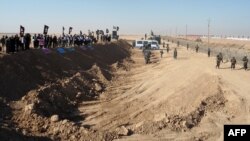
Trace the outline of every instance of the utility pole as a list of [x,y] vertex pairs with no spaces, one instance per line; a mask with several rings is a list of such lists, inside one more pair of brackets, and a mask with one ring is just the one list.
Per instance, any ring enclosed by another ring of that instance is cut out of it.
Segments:
[[210,41],[210,17],[208,20],[208,45]]
[[186,23],[186,41],[187,39],[187,28],[188,28]]
[[176,32],[175,30],[176,34],[176,38],[177,36],[177,32],[178,28],[176,26]]

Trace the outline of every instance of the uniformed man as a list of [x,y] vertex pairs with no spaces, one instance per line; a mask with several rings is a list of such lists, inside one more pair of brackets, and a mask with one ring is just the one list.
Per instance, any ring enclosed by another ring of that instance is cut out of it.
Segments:
[[198,43],[195,48],[196,49],[196,53],[198,53],[199,48]]
[[165,48],[165,42],[163,42],[163,48]]
[[223,58],[222,53],[219,53],[216,57],[216,61],[217,65],[216,63],[216,68],[218,68],[219,70],[220,66],[220,63],[223,62]]
[[247,67],[248,63],[248,59],[247,56],[244,56],[242,60],[243,62],[243,66],[246,71],[248,67],[248,65]]
[[210,56],[211,51],[209,47],[208,49],[208,57],[210,57]]
[[2,49],[6,46],[5,45],[6,40],[4,35],[1,39]]
[[189,44],[187,44],[187,51],[189,48]]
[[162,49],[160,52],[161,56],[162,59],[162,57],[164,52],[163,51]]
[[145,40],[147,40],[147,34],[145,34]]
[[167,53],[169,53],[169,44],[167,44]]
[[180,43],[178,40],[177,43],[178,48]]
[[174,52],[174,59],[177,59],[177,49],[175,47]]
[[151,53],[149,50],[145,50],[144,53],[145,62],[147,65],[150,61],[150,57]]
[[235,57],[234,56],[231,60],[231,69],[235,69],[236,61]]

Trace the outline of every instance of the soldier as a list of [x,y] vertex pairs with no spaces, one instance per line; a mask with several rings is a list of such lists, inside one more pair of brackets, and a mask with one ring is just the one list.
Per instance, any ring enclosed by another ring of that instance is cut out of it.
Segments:
[[2,49],[2,51],[5,46],[5,41],[6,43],[5,37],[4,35],[1,39]]
[[19,51],[20,43],[21,45],[20,39],[17,34],[16,34],[14,38],[14,44],[15,48],[14,53],[15,51],[18,52]]
[[187,51],[189,48],[189,44],[187,44]]
[[162,49],[160,52],[161,56],[162,59],[162,57],[164,52],[163,51]]
[[145,63],[148,64],[150,60],[150,58],[151,52],[149,50],[145,50],[144,53]]
[[247,70],[248,66],[247,67],[248,63],[248,59],[247,56],[244,56],[242,60],[243,62],[244,69]]
[[223,57],[221,53],[219,53],[216,57],[217,60],[215,61],[217,62],[216,67],[217,68],[219,69],[220,67],[220,63],[223,62]]
[[145,40],[147,40],[147,34],[145,34]]
[[174,52],[174,59],[177,59],[177,49],[175,47]]
[[235,69],[236,61],[235,57],[234,56],[231,60],[231,69]]
[[209,47],[208,49],[208,57],[210,57],[210,56],[211,51]]
[[169,44],[167,44],[167,53],[169,53]]
[[180,43],[178,40],[177,43],[178,48]]
[[57,40],[57,36],[54,36],[52,40],[53,46],[53,48],[57,47],[58,43]]
[[11,36],[10,41],[10,52],[13,53],[15,52],[16,48],[16,43],[15,45],[16,41],[14,36]]
[[196,49],[196,53],[198,53],[199,48],[198,43],[195,48]]
[[165,42],[163,42],[163,48],[165,48]]
[[10,53],[11,51],[11,44],[10,40],[11,42],[10,38],[6,37],[5,40],[6,38],[6,53]]
[[26,36],[24,37],[25,41],[24,46],[25,44],[25,50],[29,50],[30,48],[31,39],[31,35],[28,33],[24,35]]

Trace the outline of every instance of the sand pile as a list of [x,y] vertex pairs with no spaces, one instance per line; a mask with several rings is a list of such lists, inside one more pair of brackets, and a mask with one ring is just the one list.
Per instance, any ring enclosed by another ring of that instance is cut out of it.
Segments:
[[50,54],[45,54],[40,50],[33,50],[12,55],[2,56],[0,65],[3,69],[0,82],[1,92],[0,99],[1,113],[0,117],[1,127],[1,131],[0,135],[3,140],[7,140],[11,139],[16,140],[84,140],[111,138],[115,138],[116,135],[112,135],[112,133],[94,133],[95,131],[84,127],[78,124],[78,121],[84,120],[84,116],[79,116],[78,105],[84,101],[90,101],[97,100],[103,92],[114,76],[114,71],[118,69],[112,65],[118,62],[122,63],[130,57],[130,46],[124,41],[119,41],[116,43],[112,43],[104,45],[95,45],[93,50],[84,50],[78,48],[73,52],[63,54],[59,54],[54,48]]
[[[221,63],[221,69],[215,69],[215,58],[189,50],[170,43],[170,53],[165,52],[162,59],[159,51],[153,51],[150,64],[145,65],[144,58],[141,50],[134,49],[130,50],[130,46],[125,41],[105,45],[98,45],[92,50],[82,50],[76,47],[76,52],[60,55],[54,50],[50,56],[39,53],[36,49],[25,55],[16,54],[12,56],[7,56],[2,58],[5,65],[3,73],[5,81],[1,80],[1,88],[9,90],[0,97],[0,110],[4,112],[0,116],[0,138],[6,141],[10,136],[14,140],[88,140],[98,141],[103,140],[109,141],[117,139],[122,140],[179,140],[183,141],[204,140],[223,140],[223,124],[245,124],[250,122],[249,106],[250,95],[249,80],[250,74],[246,71],[228,69],[229,63]],[[178,49],[178,59],[173,59],[173,47]],[[15,84],[20,81],[22,86],[10,87],[10,84]],[[28,76],[26,72],[34,72]],[[20,73],[20,77],[16,74],[10,72]],[[34,62],[26,66],[24,64]]]

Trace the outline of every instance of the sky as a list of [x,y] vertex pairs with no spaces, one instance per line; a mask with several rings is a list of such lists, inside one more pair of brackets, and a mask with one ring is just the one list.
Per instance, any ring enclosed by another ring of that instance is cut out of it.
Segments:
[[63,25],[67,30],[71,25],[73,28],[73,33],[79,33],[81,29],[85,34],[89,30],[95,31],[98,29],[104,29],[108,28],[112,30],[113,26],[120,26],[119,34],[141,34],[150,33],[151,29],[156,34],[169,35],[186,34],[186,26],[187,28],[187,34],[206,35],[208,31],[208,21],[210,18],[210,31],[211,35],[244,36],[250,36],[250,0],[0,0],[0,33],[11,33],[19,32],[20,25],[25,26],[25,32],[34,33],[42,33],[44,24],[49,26],[49,33],[61,33]]

